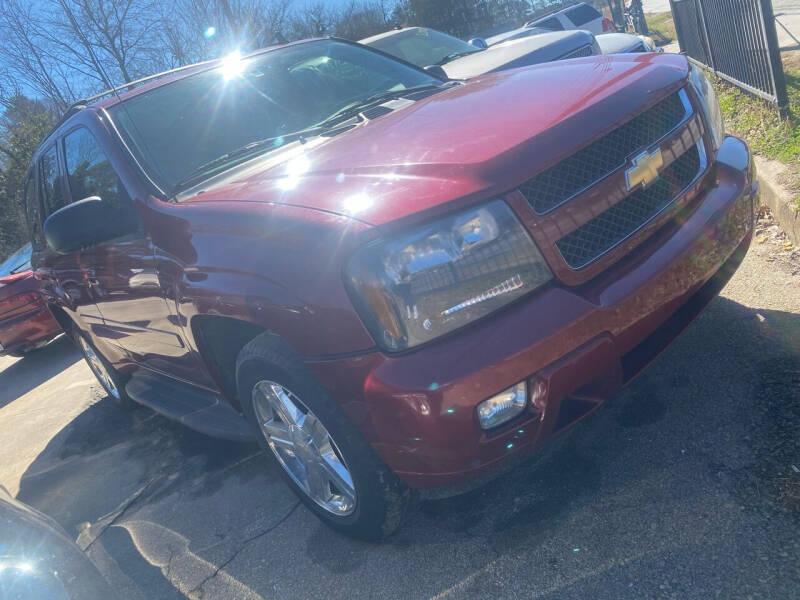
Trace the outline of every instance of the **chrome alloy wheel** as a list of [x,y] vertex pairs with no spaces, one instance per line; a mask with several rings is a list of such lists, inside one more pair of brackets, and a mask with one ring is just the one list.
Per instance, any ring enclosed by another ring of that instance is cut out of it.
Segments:
[[120,393],[113,379],[102,361],[95,352],[82,335],[78,337],[81,349],[88,363],[90,368],[99,381],[106,392],[114,398],[120,400]]
[[261,431],[278,461],[298,486],[317,504],[334,515],[345,516],[352,513],[356,504],[356,494],[353,479],[349,469],[333,438],[318,418],[290,391],[281,385],[271,381],[261,380],[254,386],[252,394],[253,409]]

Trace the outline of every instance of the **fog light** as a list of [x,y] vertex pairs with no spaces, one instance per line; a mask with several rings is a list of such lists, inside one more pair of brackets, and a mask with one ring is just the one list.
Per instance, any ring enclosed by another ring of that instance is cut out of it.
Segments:
[[477,408],[480,424],[483,429],[490,429],[510,420],[521,413],[525,408],[527,401],[527,389],[526,382],[523,381],[480,403]]

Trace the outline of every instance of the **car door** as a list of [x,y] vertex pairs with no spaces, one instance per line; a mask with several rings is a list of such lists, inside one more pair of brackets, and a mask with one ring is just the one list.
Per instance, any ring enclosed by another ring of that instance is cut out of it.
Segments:
[[65,188],[62,166],[57,143],[53,140],[40,154],[31,173],[29,200],[26,189],[26,202],[32,245],[32,263],[42,291],[49,301],[60,304],[70,315],[72,319],[86,323],[86,328],[98,322],[98,313],[94,302],[89,294],[78,267],[77,253],[60,255],[47,247],[42,230],[42,225],[48,216],[68,203],[69,199]]
[[192,372],[196,371],[195,357],[188,350],[179,325],[164,296],[158,277],[151,240],[146,234],[134,201],[95,135],[86,127],[81,125],[65,133],[62,141],[69,189],[74,202],[94,195],[116,207],[121,218],[135,220],[134,232],[102,243],[80,252],[78,259],[79,267],[103,324],[94,327],[96,340],[107,347],[113,361],[130,361],[173,376],[178,375],[191,363]]

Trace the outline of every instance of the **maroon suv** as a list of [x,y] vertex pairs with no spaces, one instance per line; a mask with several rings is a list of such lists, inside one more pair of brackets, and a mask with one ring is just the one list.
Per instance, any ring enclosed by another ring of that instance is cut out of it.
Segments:
[[35,265],[59,321],[69,330],[109,395],[124,404],[134,400],[210,435],[257,440],[275,456],[288,481],[310,509],[336,529],[365,539],[386,535],[397,527],[415,490],[455,493],[514,462],[579,420],[638,374],[703,308],[737,267],[750,243],[756,182],[746,144],[724,134],[715,94],[703,74],[678,55],[643,54],[579,59],[478,77],[466,83],[439,80],[424,71],[357,44],[330,39],[308,41],[196,66],[141,82],[134,89],[90,99],[70,111],[37,151],[31,176],[37,192],[29,197]]

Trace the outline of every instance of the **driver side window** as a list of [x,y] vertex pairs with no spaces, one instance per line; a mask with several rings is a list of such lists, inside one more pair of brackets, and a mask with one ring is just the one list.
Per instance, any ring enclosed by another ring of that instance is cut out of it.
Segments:
[[73,202],[92,196],[98,196],[104,201],[118,206],[121,201],[127,200],[125,189],[111,164],[91,133],[85,128],[81,127],[67,134],[63,141],[69,187]]

